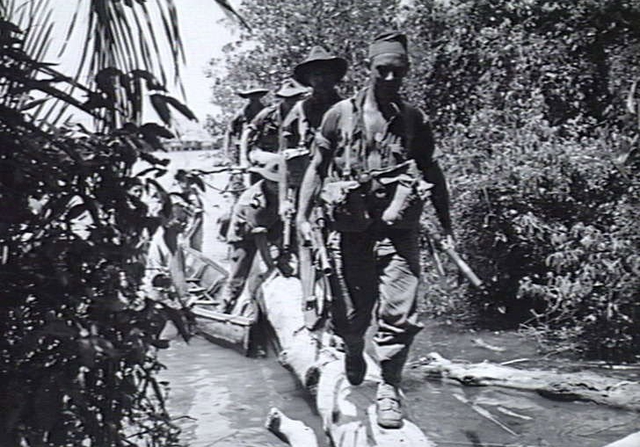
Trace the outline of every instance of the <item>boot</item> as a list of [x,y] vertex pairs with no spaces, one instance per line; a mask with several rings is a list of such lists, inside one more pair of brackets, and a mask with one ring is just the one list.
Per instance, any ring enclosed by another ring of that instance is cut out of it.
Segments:
[[364,341],[362,341],[345,343],[345,373],[350,384],[354,386],[360,385],[363,381],[366,374],[366,363],[363,355],[364,347]]
[[398,388],[391,384],[385,382],[381,382],[378,387],[376,398],[376,413],[378,425],[383,428],[388,429],[398,429],[402,427],[403,423],[403,415],[400,396]]

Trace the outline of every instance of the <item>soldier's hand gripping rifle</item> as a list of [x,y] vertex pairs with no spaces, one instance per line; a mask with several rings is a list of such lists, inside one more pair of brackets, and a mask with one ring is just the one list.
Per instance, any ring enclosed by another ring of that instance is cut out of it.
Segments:
[[[305,325],[308,330],[312,331],[318,328],[326,315],[328,295],[331,291],[329,286],[333,271],[332,264],[329,257],[323,232],[323,219],[319,218],[306,223],[307,227],[300,230],[300,234],[304,237],[299,253],[299,266],[303,297],[302,309]],[[326,288],[318,290],[318,283],[322,284]]]

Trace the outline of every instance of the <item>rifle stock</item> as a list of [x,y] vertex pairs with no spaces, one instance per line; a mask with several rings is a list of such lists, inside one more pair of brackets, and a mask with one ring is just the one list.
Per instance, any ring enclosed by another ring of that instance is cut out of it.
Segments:
[[313,247],[317,254],[319,266],[322,273],[326,275],[330,275],[333,270],[330,263],[323,235],[321,229],[316,227],[312,233],[312,243]]
[[449,257],[463,274],[471,283],[474,287],[480,288],[483,283],[482,281],[475,273],[471,268],[459,255],[453,248],[442,249]]
[[312,226],[311,235],[311,239],[308,239],[303,242],[303,246],[312,248],[313,252],[315,253],[314,260],[319,270],[326,275],[330,275],[333,271],[324,239],[324,237],[320,223]]

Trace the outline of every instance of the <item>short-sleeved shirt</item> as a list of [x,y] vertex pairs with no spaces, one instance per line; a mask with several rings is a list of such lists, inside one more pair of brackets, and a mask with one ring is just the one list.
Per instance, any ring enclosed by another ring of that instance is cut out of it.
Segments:
[[423,173],[435,162],[437,155],[430,126],[424,112],[404,102],[392,105],[395,111],[386,121],[384,128],[374,135],[369,135],[364,124],[364,105],[368,88],[361,91],[353,97],[339,102],[325,114],[321,127],[315,138],[316,149],[325,152],[331,159],[325,189],[333,182],[344,180],[359,180],[361,186],[338,203],[328,203],[330,219],[334,230],[351,232],[366,231],[373,222],[378,222],[393,200],[409,200],[402,205],[401,218],[393,223],[392,228],[414,228],[418,225],[423,206],[423,200],[414,194],[404,199],[397,198],[398,183],[369,182],[369,173],[387,171],[396,167],[401,170],[411,160],[415,160],[415,166]]
[[261,111],[254,117],[249,126],[248,146],[250,150],[254,148],[258,148],[268,152],[278,152],[280,144],[280,130],[283,120],[281,108],[278,104],[267,107]]
[[392,167],[411,159],[415,160],[419,168],[423,171],[429,167],[439,155],[435,148],[432,130],[424,113],[419,109],[403,101],[394,105],[396,112],[387,121],[384,131],[372,136],[368,135],[364,127],[363,116],[364,103],[368,89],[367,87],[355,95],[336,104],[325,115],[320,130],[316,135],[315,144],[319,149],[330,153],[332,161],[329,176],[338,179],[357,179],[360,174],[376,169],[382,169]]
[[308,151],[305,155],[300,155],[291,159],[286,158],[287,184],[289,187],[298,188],[302,182],[303,177],[310,160],[313,146],[314,137],[322,121],[323,116],[327,110],[341,99],[336,91],[321,98],[312,96],[295,104],[292,109],[286,117],[282,125],[282,150],[287,149],[302,148]]
[[277,201],[277,194],[270,196],[265,190],[265,180],[260,180],[243,192],[234,206],[227,236],[227,241],[233,243],[247,240],[252,237],[252,231],[258,227],[262,227],[270,229],[276,225],[279,221]]
[[240,137],[244,129],[244,126],[249,124],[259,112],[265,108],[264,104],[260,103],[248,103],[237,113],[231,121],[230,126],[230,133],[238,138]]
[[310,148],[316,131],[320,126],[324,114],[336,103],[342,98],[335,91],[334,93],[322,98],[312,96],[295,104],[291,111],[287,115],[282,125],[282,130],[284,142],[287,148],[295,148],[301,145]]

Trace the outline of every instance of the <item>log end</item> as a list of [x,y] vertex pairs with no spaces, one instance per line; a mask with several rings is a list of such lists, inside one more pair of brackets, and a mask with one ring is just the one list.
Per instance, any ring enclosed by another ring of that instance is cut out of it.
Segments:
[[313,430],[300,421],[289,418],[277,408],[271,408],[265,422],[265,427],[282,441],[287,443],[293,447],[318,447],[317,439]]

